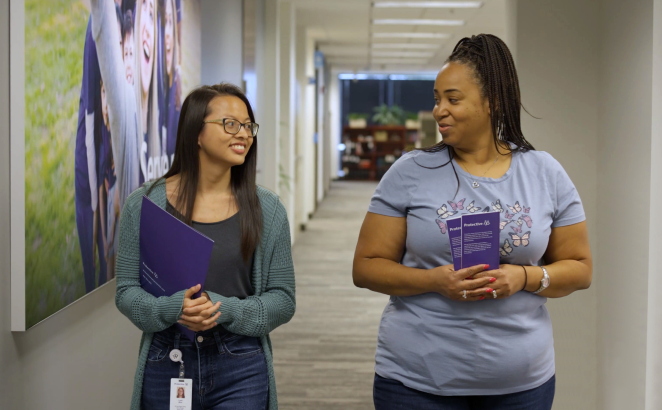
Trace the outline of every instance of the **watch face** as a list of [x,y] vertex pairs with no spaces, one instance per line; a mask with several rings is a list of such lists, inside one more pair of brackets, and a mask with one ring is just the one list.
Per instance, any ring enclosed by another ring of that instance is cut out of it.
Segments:
[[545,288],[549,286],[550,282],[550,281],[549,277],[545,277],[542,279],[542,283]]

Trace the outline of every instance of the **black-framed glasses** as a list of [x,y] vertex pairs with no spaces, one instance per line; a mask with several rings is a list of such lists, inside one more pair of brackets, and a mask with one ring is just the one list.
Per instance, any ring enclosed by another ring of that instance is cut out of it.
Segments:
[[215,123],[222,124],[226,132],[235,136],[240,130],[243,127],[248,131],[251,137],[256,137],[258,133],[259,124],[251,122],[242,123],[235,119],[227,118],[222,119],[210,120],[203,121],[203,123]]

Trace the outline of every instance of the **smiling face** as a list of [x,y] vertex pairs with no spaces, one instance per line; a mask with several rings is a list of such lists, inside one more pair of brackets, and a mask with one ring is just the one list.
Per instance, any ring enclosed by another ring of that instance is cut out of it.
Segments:
[[172,0],[166,0],[165,15],[165,37],[164,44],[165,42],[166,65],[166,71],[168,75],[172,75],[172,67],[174,51],[174,18],[172,4]]
[[140,78],[142,85],[142,91],[144,95],[147,95],[150,85],[154,61],[154,53],[155,9],[154,0],[141,0],[141,6],[139,24],[139,33],[140,41],[138,45],[140,49],[139,53],[140,57]]
[[456,63],[448,63],[442,69],[436,78],[434,91],[435,105],[432,113],[439,125],[439,129],[445,144],[460,149],[470,149],[486,138],[492,139],[489,101],[482,96],[480,88],[471,68],[465,65]]
[[[209,162],[222,164],[230,167],[243,164],[254,140],[243,126],[235,136],[224,131],[223,123],[205,123],[198,139],[198,144],[200,148],[199,154],[201,158],[201,163]],[[242,100],[234,96],[219,96],[211,100],[205,120],[219,120],[225,118],[230,119],[244,123],[251,122],[246,105]]]
[[123,50],[125,69],[126,80],[130,85],[134,84],[133,78],[134,64],[134,50],[133,33],[126,35],[123,45]]

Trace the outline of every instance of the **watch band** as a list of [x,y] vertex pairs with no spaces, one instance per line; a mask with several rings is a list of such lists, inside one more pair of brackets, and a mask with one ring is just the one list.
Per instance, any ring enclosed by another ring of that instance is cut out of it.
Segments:
[[549,287],[549,283],[550,281],[548,273],[544,266],[540,266],[543,271],[543,277],[540,282],[541,284],[538,290],[534,291],[533,294],[537,294]]

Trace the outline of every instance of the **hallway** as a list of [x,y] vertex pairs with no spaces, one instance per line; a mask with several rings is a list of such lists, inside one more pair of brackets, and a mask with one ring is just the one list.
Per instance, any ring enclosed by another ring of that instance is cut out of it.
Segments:
[[374,357],[379,319],[389,297],[354,287],[351,276],[352,260],[360,228],[376,184],[360,182],[333,182],[330,191],[307,226],[307,230],[299,235],[293,250],[297,291],[297,311],[292,321],[271,333],[280,408],[285,409],[340,409],[363,410],[372,409],[372,383],[374,372]]

